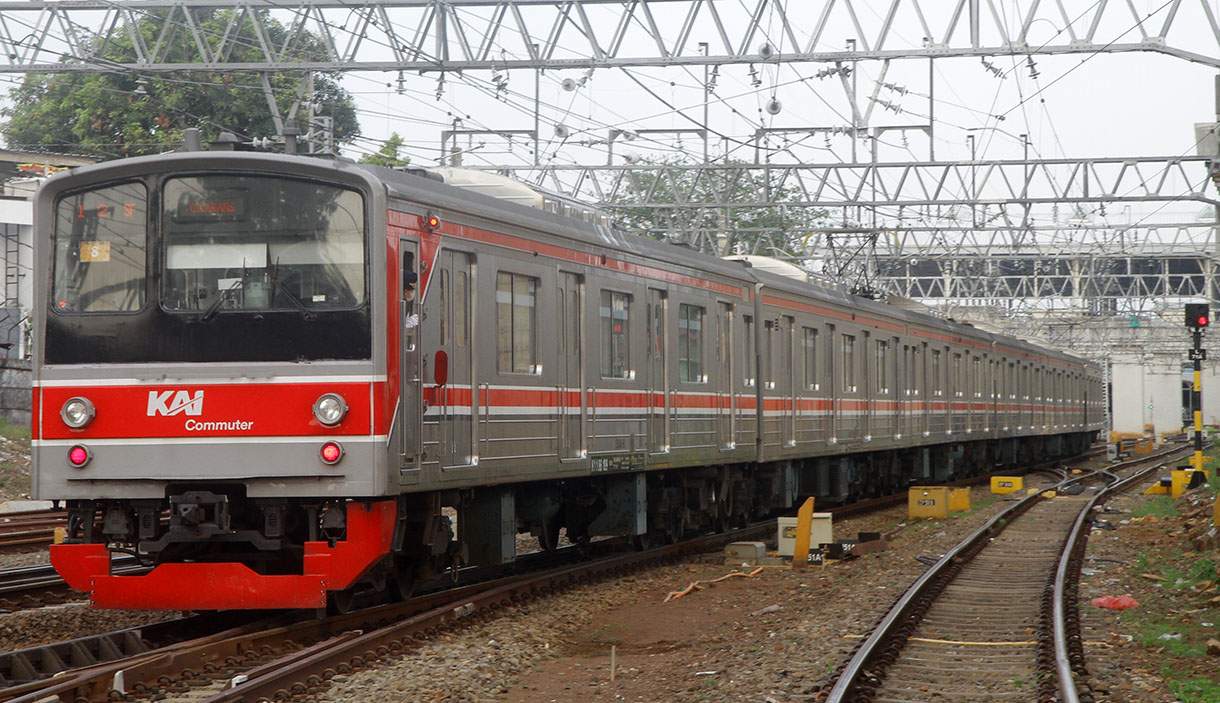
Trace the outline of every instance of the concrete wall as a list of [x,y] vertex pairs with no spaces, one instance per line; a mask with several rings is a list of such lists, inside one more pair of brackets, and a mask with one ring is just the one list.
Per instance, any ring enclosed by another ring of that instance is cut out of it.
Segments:
[[[1111,368],[1113,419],[1113,430],[1122,433],[1143,434],[1146,425],[1152,425],[1157,433],[1178,432],[1183,426],[1182,383],[1184,379],[1179,362],[1173,359],[1155,358],[1113,362]],[[1220,383],[1215,390],[1220,395]]]
[[1146,370],[1145,380],[1146,386],[1146,397],[1150,406],[1149,421],[1154,427],[1157,434],[1176,433],[1183,427],[1182,372],[1178,368],[1152,368]]
[[1144,368],[1142,363],[1124,363],[1114,362],[1111,368],[1112,388],[1113,430],[1122,433],[1142,434],[1144,430],[1147,402],[1145,398]]
[[0,417],[9,422],[29,426],[31,422],[32,394],[31,392],[32,376],[30,361],[9,358],[0,360]]

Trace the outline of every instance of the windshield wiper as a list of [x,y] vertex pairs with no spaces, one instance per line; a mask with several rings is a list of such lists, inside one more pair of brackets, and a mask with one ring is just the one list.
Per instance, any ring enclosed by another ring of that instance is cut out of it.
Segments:
[[239,288],[243,281],[239,279],[234,284],[227,288],[220,290],[217,298],[198,319],[202,322],[207,322],[216,314],[223,303],[227,300],[229,293]]
[[272,284],[282,292],[301,312],[304,319],[310,321],[316,319],[315,314],[309,310],[307,306],[288,289],[288,287],[273,275],[270,280]]

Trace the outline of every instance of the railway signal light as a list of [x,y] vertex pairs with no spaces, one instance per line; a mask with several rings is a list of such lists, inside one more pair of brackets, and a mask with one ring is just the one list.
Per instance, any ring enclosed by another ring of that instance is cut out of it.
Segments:
[[1188,327],[1194,330],[1201,330],[1207,328],[1210,322],[1209,311],[1209,304],[1205,303],[1189,303],[1185,305],[1185,322]]

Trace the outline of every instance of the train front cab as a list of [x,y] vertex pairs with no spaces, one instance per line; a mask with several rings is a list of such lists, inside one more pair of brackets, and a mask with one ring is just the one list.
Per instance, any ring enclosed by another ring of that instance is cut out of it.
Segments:
[[[345,588],[369,572],[389,551],[400,508],[389,494],[384,446],[389,432],[384,346],[375,344],[373,331],[384,326],[384,248],[384,189],[364,171],[332,163],[280,156],[214,152],[150,157],[88,167],[49,180],[36,196],[36,285],[35,346],[34,497],[65,501],[70,515],[67,540],[52,547],[52,562],[69,583],[103,607],[175,609],[320,607],[329,592]],[[153,569],[143,576],[112,573],[112,556],[133,553]]]

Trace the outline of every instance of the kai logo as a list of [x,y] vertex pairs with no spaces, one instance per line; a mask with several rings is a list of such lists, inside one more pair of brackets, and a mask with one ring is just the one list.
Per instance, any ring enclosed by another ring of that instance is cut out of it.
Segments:
[[176,391],[170,390],[162,392],[149,391],[147,410],[147,416],[171,416],[182,414],[189,416],[202,416],[204,390],[195,391],[193,397],[188,391],[182,390]]

